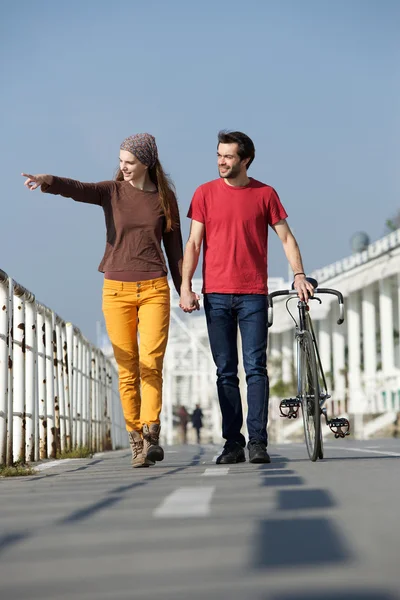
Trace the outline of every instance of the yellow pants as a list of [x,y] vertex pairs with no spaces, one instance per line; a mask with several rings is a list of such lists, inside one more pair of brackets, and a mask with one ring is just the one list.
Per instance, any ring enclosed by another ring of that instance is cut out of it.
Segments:
[[112,344],[119,373],[119,390],[127,431],[141,430],[143,425],[158,424],[162,405],[162,377],[163,361],[168,338],[170,315],[170,292],[167,277],[138,282],[122,282],[105,279],[103,287],[103,311],[108,335]]

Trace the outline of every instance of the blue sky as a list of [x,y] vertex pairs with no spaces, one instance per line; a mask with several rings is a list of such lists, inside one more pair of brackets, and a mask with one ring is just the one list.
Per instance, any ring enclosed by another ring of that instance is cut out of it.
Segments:
[[[0,267],[35,293],[39,300],[55,309],[65,319],[74,322],[90,338],[95,341],[96,321],[100,319],[102,275],[96,271],[105,247],[104,219],[100,208],[25,190],[20,172],[51,173],[87,181],[111,179],[117,164],[120,141],[132,133],[148,131],[156,135],[161,160],[177,186],[185,242],[189,223],[185,216],[194,190],[199,184],[216,177],[216,135],[223,128],[244,130],[256,144],[256,159],[248,174],[275,186],[289,215],[289,221],[300,244],[306,268],[309,272],[350,254],[350,238],[355,231],[365,230],[373,241],[383,235],[385,220],[400,208],[400,35],[400,3],[395,0],[252,0],[223,3],[207,0],[198,3],[181,0],[118,1],[71,0],[67,3],[39,0],[32,3],[26,0],[2,5],[0,17],[0,71],[2,92],[0,97],[1,205]],[[280,243],[270,232],[270,276],[287,276],[287,265]]]

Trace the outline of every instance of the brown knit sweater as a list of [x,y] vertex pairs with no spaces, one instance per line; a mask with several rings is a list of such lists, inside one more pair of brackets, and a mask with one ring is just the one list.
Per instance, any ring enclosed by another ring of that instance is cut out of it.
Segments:
[[[53,176],[51,185],[43,184],[41,188],[43,192],[71,198],[77,201],[102,206],[105,217],[107,238],[104,256],[98,268],[99,272],[113,271],[168,272],[161,244],[162,239],[175,289],[180,293],[181,279],[179,264],[183,257],[183,246],[179,220],[171,232],[165,232],[165,219],[160,202],[158,192],[145,192],[133,187],[129,182],[119,181],[107,181],[96,183],[84,183],[74,180]],[[178,212],[175,195],[172,199]]]

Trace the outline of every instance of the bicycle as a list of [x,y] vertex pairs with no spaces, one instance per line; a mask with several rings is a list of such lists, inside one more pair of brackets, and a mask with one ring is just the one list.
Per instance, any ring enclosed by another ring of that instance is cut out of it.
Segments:
[[[295,338],[297,342],[297,397],[284,399],[280,403],[280,415],[290,419],[298,417],[299,407],[302,409],[304,432],[307,450],[310,460],[314,462],[318,459],[323,459],[323,442],[321,426],[321,414],[325,417],[326,424],[330,427],[336,439],[346,437],[350,432],[350,425],[348,420],[344,418],[328,418],[327,410],[324,406],[325,402],[331,397],[328,390],[310,314],[308,302],[298,300],[297,306],[299,315],[298,323],[288,307],[289,302],[294,299],[299,299],[292,283],[292,290],[280,290],[273,292],[267,296],[268,308],[268,328],[273,325],[273,298],[280,296],[290,296],[286,301],[286,308],[295,323]],[[334,295],[338,298],[339,308],[339,318],[337,322],[340,326],[344,321],[344,306],[342,294],[337,290],[326,288],[318,288],[318,282],[312,278],[306,278],[313,285],[315,294],[329,294]],[[322,300],[314,295],[307,301],[317,301],[321,304]]]

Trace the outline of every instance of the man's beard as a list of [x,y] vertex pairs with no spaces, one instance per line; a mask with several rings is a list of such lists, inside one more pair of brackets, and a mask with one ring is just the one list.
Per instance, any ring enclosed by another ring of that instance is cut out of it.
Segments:
[[237,177],[240,173],[240,165],[235,165],[233,166],[225,172],[223,174],[219,169],[219,174],[221,178],[233,178]]

